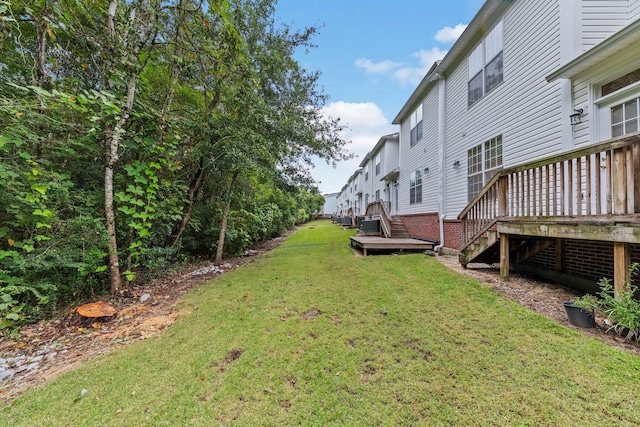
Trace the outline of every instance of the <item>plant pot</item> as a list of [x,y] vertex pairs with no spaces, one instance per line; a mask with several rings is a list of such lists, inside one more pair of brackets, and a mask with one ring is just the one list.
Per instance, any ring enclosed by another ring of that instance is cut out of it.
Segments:
[[592,328],[596,327],[595,319],[592,312],[586,311],[581,308],[574,305],[573,302],[563,302],[564,307],[571,325],[583,328]]

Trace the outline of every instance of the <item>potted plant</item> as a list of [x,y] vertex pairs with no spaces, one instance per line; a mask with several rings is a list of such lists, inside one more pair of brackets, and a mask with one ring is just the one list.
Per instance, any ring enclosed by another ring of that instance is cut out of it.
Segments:
[[594,314],[594,310],[586,304],[581,305],[575,303],[578,301],[572,301],[568,302],[563,302],[564,307],[571,325],[583,328],[592,328],[596,327],[595,317]]
[[[599,282],[600,290],[599,297],[588,294],[574,301],[573,305],[587,310],[591,310],[606,317],[608,326],[607,332],[612,330],[621,336],[627,341],[633,341],[640,342],[640,302],[634,296],[639,288],[628,281],[618,293],[617,298],[614,294],[614,287],[610,279],[606,278],[602,278]],[[633,263],[630,268],[628,278],[635,276],[639,267],[639,263]]]

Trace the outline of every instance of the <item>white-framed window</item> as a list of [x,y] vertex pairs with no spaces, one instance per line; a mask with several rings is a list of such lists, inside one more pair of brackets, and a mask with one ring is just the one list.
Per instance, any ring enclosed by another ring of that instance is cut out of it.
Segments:
[[376,176],[380,174],[381,170],[381,153],[378,153],[375,157],[375,174]]
[[600,86],[596,86],[595,95],[596,98],[594,104],[597,113],[596,116],[598,119],[595,124],[596,133],[601,139],[605,139],[622,136],[640,130],[640,68],[613,80]]
[[423,132],[422,133],[423,111],[423,106],[421,103],[420,106],[411,114],[410,119],[410,124],[411,128],[410,133],[410,145],[413,146],[421,140]]
[[639,97],[611,107],[611,137],[616,137],[639,131],[639,123],[638,123],[640,116],[638,109],[640,102],[640,97]]
[[379,189],[375,191],[375,199],[376,201],[380,200],[380,191]]
[[420,170],[412,171],[410,176],[409,195],[409,200],[410,204],[422,203],[422,174]]
[[471,201],[501,168],[503,164],[502,149],[502,136],[500,135],[491,139],[468,150],[467,164],[468,170],[468,201]]
[[368,206],[369,202],[369,195],[367,192],[365,195],[365,207]]
[[371,169],[371,162],[369,161],[366,166],[365,173],[365,181],[368,181],[370,169]]
[[468,58],[468,106],[471,106],[503,81],[503,24],[501,20],[472,52]]

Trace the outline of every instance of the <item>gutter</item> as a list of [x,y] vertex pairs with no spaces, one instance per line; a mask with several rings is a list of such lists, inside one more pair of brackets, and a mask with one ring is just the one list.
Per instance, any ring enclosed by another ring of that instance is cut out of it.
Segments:
[[439,186],[440,190],[438,201],[438,209],[440,214],[439,219],[440,243],[434,247],[434,252],[439,254],[445,243],[444,234],[445,204],[446,185],[445,162],[445,148],[446,144],[445,133],[445,127],[446,119],[445,115],[446,111],[446,79],[437,72],[435,76],[439,83],[439,101],[438,109],[439,107],[438,123],[439,131],[438,138],[440,154],[438,163],[440,174]]

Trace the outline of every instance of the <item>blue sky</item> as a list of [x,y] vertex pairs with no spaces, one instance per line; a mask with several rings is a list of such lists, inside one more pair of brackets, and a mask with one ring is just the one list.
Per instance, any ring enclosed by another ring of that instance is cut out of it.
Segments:
[[305,68],[321,71],[320,84],[331,98],[325,109],[327,115],[340,118],[350,128],[341,137],[352,142],[347,149],[358,157],[341,163],[335,169],[319,160],[312,172],[322,193],[338,192],[357,168],[362,159],[383,135],[398,131],[398,126],[391,123],[433,62],[442,58],[460,33],[482,6],[485,0],[451,0],[447,1],[421,0],[278,0],[275,19],[299,29],[312,26],[320,28],[320,33],[312,40],[318,47],[307,52],[296,52],[296,58]]

